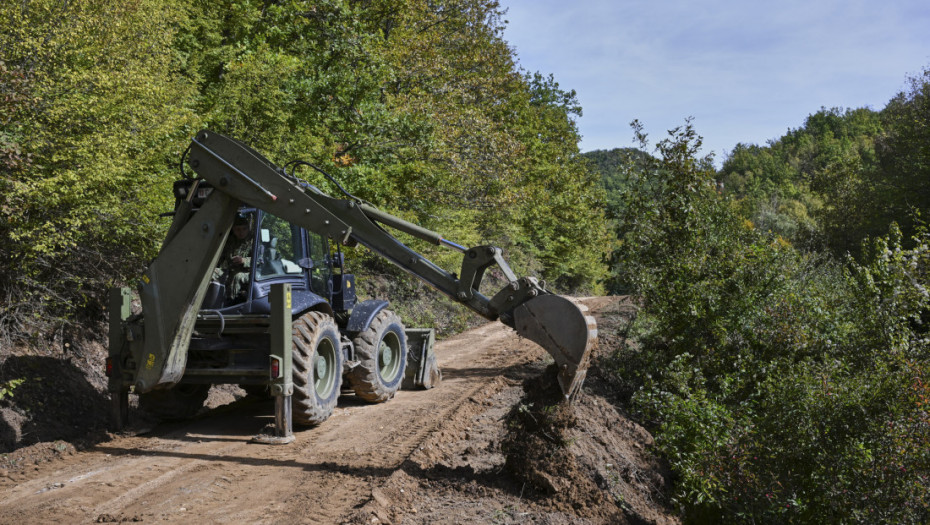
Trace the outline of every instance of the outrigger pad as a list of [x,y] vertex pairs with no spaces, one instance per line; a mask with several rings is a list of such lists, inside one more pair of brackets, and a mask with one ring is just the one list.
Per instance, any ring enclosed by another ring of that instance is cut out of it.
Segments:
[[597,328],[595,319],[585,314],[587,307],[575,301],[562,296],[546,294],[527,301],[514,310],[514,327],[518,334],[537,343],[553,357],[559,369],[558,376],[559,385],[566,398],[570,398],[581,386],[586,375],[590,353],[597,341]]

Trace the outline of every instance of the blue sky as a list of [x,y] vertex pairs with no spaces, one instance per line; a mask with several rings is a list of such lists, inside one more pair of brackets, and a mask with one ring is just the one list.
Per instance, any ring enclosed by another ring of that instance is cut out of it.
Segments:
[[581,151],[633,146],[629,123],[636,118],[644,124],[653,144],[690,116],[698,133],[704,137],[704,153],[714,152],[717,162],[739,142],[762,144],[802,125],[806,117],[824,107],[881,109],[897,93],[906,88],[906,79],[930,66],[930,0],[786,0],[775,2],[716,0],[500,0],[509,22],[503,36],[515,50],[522,68],[553,75],[563,90],[576,89],[584,114],[578,121],[582,136]]

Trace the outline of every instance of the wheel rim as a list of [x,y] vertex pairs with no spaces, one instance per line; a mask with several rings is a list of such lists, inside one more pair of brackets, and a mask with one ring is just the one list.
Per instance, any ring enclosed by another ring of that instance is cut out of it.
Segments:
[[402,351],[399,338],[394,332],[388,332],[382,339],[379,346],[378,369],[379,374],[384,381],[389,382],[394,381],[401,370]]
[[318,346],[315,359],[313,365],[314,385],[317,395],[323,398],[327,398],[333,389],[336,377],[336,349],[332,342],[329,338],[324,338]]

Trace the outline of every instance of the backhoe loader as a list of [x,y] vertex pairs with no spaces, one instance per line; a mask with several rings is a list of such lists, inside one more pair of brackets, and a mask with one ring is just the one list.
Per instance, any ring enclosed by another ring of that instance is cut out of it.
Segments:
[[[345,271],[341,246],[362,245],[489,320],[499,320],[546,350],[559,368],[558,383],[567,399],[579,388],[585,376],[589,354],[597,335],[594,319],[585,314],[586,307],[549,292],[536,278],[516,276],[495,246],[462,247],[436,233],[379,210],[352,195],[331,179],[344,194],[336,199],[293,175],[299,161],[280,168],[243,143],[207,130],[197,133],[181,160],[182,178],[174,184],[175,210],[159,254],[142,275],[137,292],[142,311],[131,311],[132,291],[125,287],[111,292],[108,373],[116,429],[127,423],[129,391],[139,395],[140,406],[167,417],[187,417],[199,411],[212,384],[238,384],[251,393],[290,397],[286,415],[299,425],[318,425],[331,414],[341,394],[351,392],[367,402],[387,402],[399,388],[431,388],[441,377],[433,350],[432,329],[407,329],[383,299],[357,301],[354,276]],[[399,241],[387,228],[463,253],[459,274],[448,272]],[[478,291],[486,270],[496,264],[508,284],[491,297]]]

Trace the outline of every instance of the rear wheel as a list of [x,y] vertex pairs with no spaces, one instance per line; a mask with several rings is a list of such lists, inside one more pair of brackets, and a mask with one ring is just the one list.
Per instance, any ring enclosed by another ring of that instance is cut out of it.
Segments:
[[359,365],[355,367],[347,374],[347,378],[356,395],[369,402],[383,402],[392,398],[401,385],[405,372],[407,357],[407,345],[404,327],[399,317],[390,310],[382,310],[377,315],[367,330],[360,332],[354,339],[355,350]]
[[332,317],[318,312],[309,312],[294,321],[292,325],[293,351],[293,418],[295,423],[306,425],[318,425],[330,416],[337,403],[342,381],[343,356],[340,348],[338,327]]
[[164,419],[183,419],[195,416],[203,407],[209,393],[210,385],[202,384],[180,384],[168,389],[151,391],[140,395],[139,400],[140,407],[147,412]]

